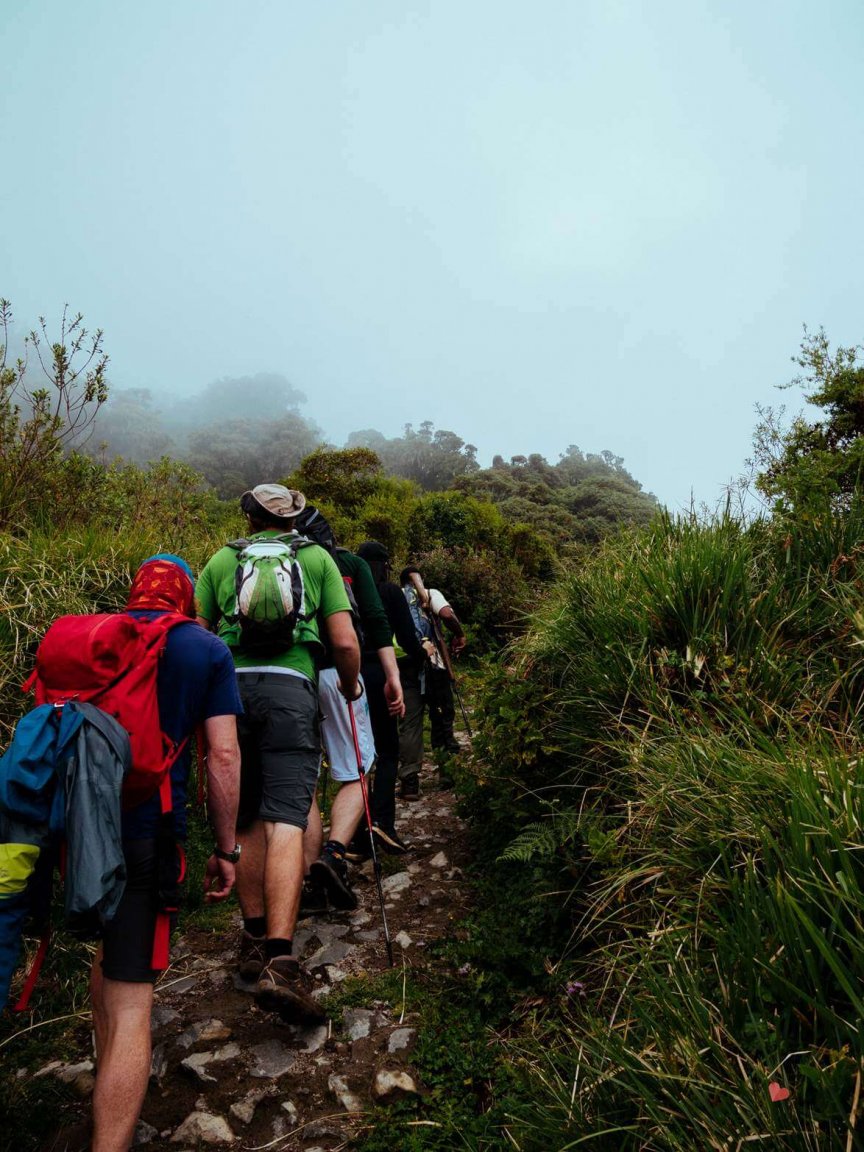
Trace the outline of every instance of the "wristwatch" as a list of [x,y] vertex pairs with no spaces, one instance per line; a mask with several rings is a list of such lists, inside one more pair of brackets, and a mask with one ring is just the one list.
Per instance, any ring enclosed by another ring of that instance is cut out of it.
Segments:
[[238,862],[241,854],[241,844],[236,844],[231,852],[221,850],[218,846],[214,847],[214,855],[219,859],[235,864]]

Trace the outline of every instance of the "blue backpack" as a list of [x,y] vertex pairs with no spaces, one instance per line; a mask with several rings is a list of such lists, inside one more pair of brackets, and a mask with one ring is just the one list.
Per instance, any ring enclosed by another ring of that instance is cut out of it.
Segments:
[[[18,724],[11,744],[0,760],[0,1011],[7,1003],[11,980],[20,953],[21,937],[28,919],[37,920],[37,931],[48,921],[51,869],[61,845],[65,847],[67,874],[64,891],[67,926],[80,935],[92,935],[113,916],[125,888],[125,865],[122,854],[120,804],[122,781],[131,764],[128,735],[111,716],[90,704],[69,702],[59,706],[44,704],[27,713]],[[46,931],[17,1010],[25,1009],[49,941]]]

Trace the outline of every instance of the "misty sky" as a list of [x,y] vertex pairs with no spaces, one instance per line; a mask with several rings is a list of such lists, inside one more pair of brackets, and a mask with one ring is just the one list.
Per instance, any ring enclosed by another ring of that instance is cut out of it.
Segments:
[[427,418],[478,445],[481,460],[538,450],[553,460],[570,444],[619,453],[638,480],[675,508],[695,497],[713,504],[748,454],[756,402],[783,402],[772,386],[788,380],[804,322],[844,344],[862,340],[864,9],[856,2],[652,0],[452,0],[300,3],[295,0],[146,0],[0,0],[2,36],[0,294],[11,299],[22,330],[43,313],[53,321],[66,301],[105,331],[113,384],[187,394],[220,376],[280,371],[309,395],[304,411],[338,444],[355,428],[375,427],[390,436]]

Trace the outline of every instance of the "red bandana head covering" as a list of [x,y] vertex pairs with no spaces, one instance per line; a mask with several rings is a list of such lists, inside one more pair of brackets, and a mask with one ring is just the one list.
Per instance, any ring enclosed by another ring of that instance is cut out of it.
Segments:
[[161,554],[144,561],[134,576],[126,610],[152,610],[177,612],[194,618],[194,582],[189,567],[181,558]]

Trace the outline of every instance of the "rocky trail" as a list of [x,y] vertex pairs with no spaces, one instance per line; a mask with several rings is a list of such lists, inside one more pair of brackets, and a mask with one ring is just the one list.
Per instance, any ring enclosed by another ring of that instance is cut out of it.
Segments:
[[[294,950],[316,979],[316,995],[334,1003],[327,1021],[314,1027],[289,1024],[255,1006],[251,991],[235,971],[241,919],[226,933],[193,928],[174,944],[171,966],[156,988],[151,1081],[135,1140],[139,1149],[194,1149],[203,1145],[231,1145],[239,1149],[333,1150],[350,1147],[375,1121],[375,1110],[408,1095],[423,1096],[424,1086],[411,1064],[419,1020],[404,995],[376,1000],[376,979],[388,970],[381,915],[371,861],[351,867],[359,908],[299,921]],[[407,856],[382,856],[383,884],[395,964],[391,980],[405,989],[404,970],[429,961],[430,947],[450,934],[467,907],[461,869],[468,857],[467,830],[455,813],[453,792],[437,789],[434,770],[427,766],[422,778],[423,794],[418,802],[400,804],[399,831],[414,847]],[[74,1082],[85,1099],[92,1084],[92,1062],[49,1066],[38,1073]],[[45,1146],[55,1152],[70,1151],[83,1145],[66,1129]],[[351,986],[350,1008],[339,992]]]

